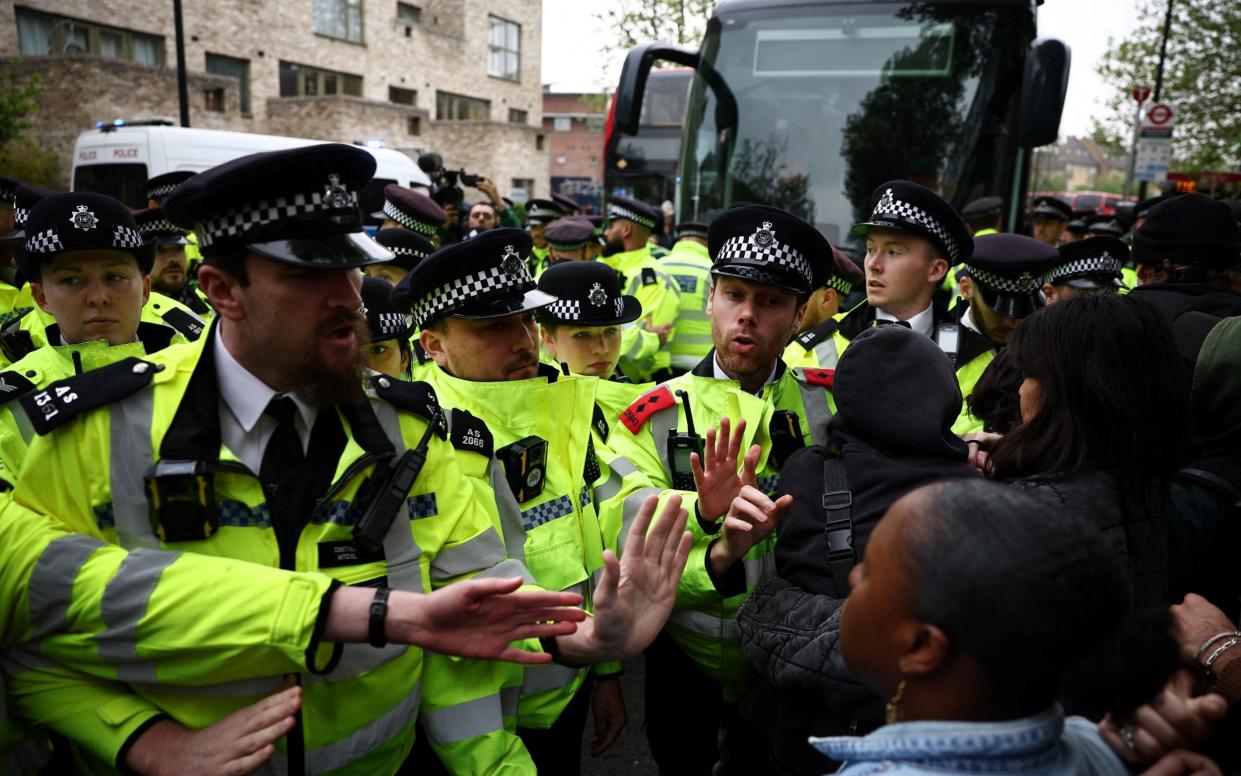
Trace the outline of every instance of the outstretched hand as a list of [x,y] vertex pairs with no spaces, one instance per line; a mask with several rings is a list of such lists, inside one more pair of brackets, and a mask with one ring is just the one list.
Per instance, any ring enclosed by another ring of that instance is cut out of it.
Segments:
[[786,494],[774,500],[750,484],[746,484],[732,502],[724,521],[721,538],[712,543],[709,556],[712,572],[718,577],[722,577],[732,565],[742,558],[750,549],[764,540],[773,532],[781,516],[794,501],[793,496]]
[[742,471],[738,473],[738,458],[746,426],[745,419],[738,422],[735,432],[730,433],[730,420],[724,416],[720,422],[719,430],[708,429],[704,446],[705,464],[696,453],[691,453],[691,467],[698,496],[698,509],[703,519],[712,523],[726,513],[745,485],[756,486],[756,472],[762,448],[754,444],[745,454]]

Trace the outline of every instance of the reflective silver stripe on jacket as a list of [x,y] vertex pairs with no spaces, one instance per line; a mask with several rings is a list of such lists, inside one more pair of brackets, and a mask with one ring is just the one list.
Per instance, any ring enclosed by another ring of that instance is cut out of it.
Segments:
[[829,336],[815,346],[812,350],[818,362],[820,368],[833,369],[835,368],[839,359],[839,355],[834,336]]
[[158,549],[161,544],[150,523],[148,506],[144,482],[154,464],[151,431],[154,402],[154,391],[148,387],[110,406],[110,482],[113,512],[118,540],[121,546],[131,549],[142,547]]
[[662,494],[665,489],[649,487],[638,490],[625,497],[623,504],[623,515],[620,533],[617,540],[618,548],[618,555],[623,554],[625,543],[634,522],[644,502],[649,496]]
[[144,617],[164,569],[179,557],[180,553],[154,551],[138,549],[131,552],[122,563],[117,573],[107,585],[101,602],[101,615],[106,628],[95,637],[101,658],[117,665],[117,675],[120,680],[156,681],[156,669],[153,663],[138,659],[139,624]]
[[[422,552],[415,541],[411,524],[410,499],[406,498],[383,541],[384,555],[386,562],[389,588],[421,593],[426,592],[423,586],[420,560]],[[371,399],[370,405],[398,456],[402,454],[406,448],[396,409],[386,402]],[[426,484],[428,480],[424,470],[417,478]]]
[[432,560],[430,572],[430,577],[433,582],[442,582],[500,564],[506,560],[504,543],[496,531],[489,527],[486,531],[460,544],[441,548]]
[[417,714],[421,698],[421,685],[412,688],[398,704],[370,723],[343,739],[309,750],[306,754],[306,765],[308,774],[321,774],[342,768],[391,742],[395,738],[406,734],[406,728],[410,726]]
[[796,379],[809,428],[811,439],[814,445],[825,446],[829,443],[828,424],[833,416],[827,402],[827,393],[824,386],[812,385]]
[[47,546],[37,560],[29,579],[28,608],[32,631],[31,639],[38,639],[64,627],[73,598],[73,586],[82,568],[93,553],[105,544],[100,540],[83,535],[74,534],[58,538]]
[[522,688],[522,696],[526,697],[538,694],[562,689],[572,684],[586,668],[573,668],[553,663],[525,667]]
[[631,475],[637,471],[636,467],[626,458],[619,456],[607,462],[610,471],[607,480],[594,487],[594,499],[597,504],[602,504],[618,495],[622,487],[624,478]]
[[501,730],[504,725],[504,700],[499,692],[492,695],[481,697],[440,709],[421,709],[420,720],[431,744],[449,744],[482,736]]
[[685,610],[672,613],[669,622],[695,633],[717,639],[730,639],[735,640],[739,637],[735,620],[731,618],[725,619],[701,612],[692,610]]

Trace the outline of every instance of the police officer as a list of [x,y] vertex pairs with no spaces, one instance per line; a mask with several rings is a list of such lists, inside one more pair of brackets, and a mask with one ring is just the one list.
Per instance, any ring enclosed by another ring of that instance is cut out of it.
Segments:
[[[941,197],[916,183],[898,180],[881,184],[872,195],[872,214],[868,220],[852,228],[867,239],[867,253],[864,263],[867,299],[842,317],[832,336],[837,358],[859,332],[882,322],[898,322],[934,340],[951,358],[963,392],[966,396],[989,361],[994,345],[990,340],[961,325],[947,308],[934,300],[934,294],[950,265],[967,262],[975,244],[957,213]],[[823,364],[831,360],[830,348],[820,340],[815,349],[823,348],[818,357]],[[973,422],[964,411],[959,422],[965,427]]]
[[24,191],[39,198],[52,191],[36,187],[28,187],[14,179],[0,176],[0,324],[34,307],[29,289],[17,268],[17,259],[20,252],[20,245],[24,238],[24,221],[32,204],[24,202],[19,206],[19,193]]
[[[372,155],[351,146],[327,144],[247,156],[201,174],[182,186],[164,203],[167,217],[184,228],[195,224],[205,253],[199,280],[219,315],[196,347],[169,349],[149,359],[128,359],[62,382],[18,400],[37,436],[13,492],[16,502],[59,518],[72,529],[132,547],[169,547],[292,569],[319,570],[345,583],[373,583],[375,616],[381,619],[388,587],[422,592],[483,571],[502,576],[522,575],[521,564],[505,559],[503,544],[461,463],[475,452],[456,454],[439,434],[439,408],[429,388],[376,376],[364,397],[357,364],[362,327],[359,266],[391,256],[362,232],[356,196],[376,169]],[[284,753],[290,768],[366,773],[394,773],[411,746],[422,675],[422,651],[384,647],[383,631],[374,631],[370,648],[347,647],[302,679],[304,698],[298,726],[290,733]],[[154,718],[160,705],[189,726],[205,726],[275,687],[248,683],[205,693],[165,679],[144,685],[141,697],[124,694],[113,702],[139,724]],[[128,750],[130,737],[161,736],[172,722],[118,726],[98,716],[90,726],[51,707],[37,710],[75,740],[102,741],[95,749]],[[27,242],[62,243],[94,218],[84,202]],[[259,217],[274,208],[282,215],[273,221]],[[508,749],[502,733],[488,744]]]
[[1002,228],[1003,210],[1003,200],[996,196],[987,196],[969,202],[962,208],[961,215],[971,236],[977,237],[1000,232]]
[[[555,304],[566,317],[572,304],[538,290],[525,265],[532,238],[520,230],[496,229],[428,256],[394,291],[393,303],[412,314],[421,330],[421,343],[438,364],[430,380],[444,405],[452,408],[449,434],[484,443],[496,451],[495,496],[510,557],[523,559],[535,582],[547,589],[581,591],[591,607],[605,547],[619,552],[621,523],[601,521],[595,487],[609,480],[606,462],[595,451],[592,433],[596,380],[567,375],[538,363],[534,312]],[[606,664],[585,671],[580,666],[551,665],[528,669],[520,682],[521,698],[517,711],[517,729],[541,773],[576,773],[580,763],[579,747],[588,707],[609,724],[604,743],[611,744],[625,720],[616,679],[620,665]],[[477,712],[467,704],[441,704],[429,673],[423,722],[429,740],[444,760],[464,748],[481,764],[476,745],[454,731]],[[650,638],[661,628],[669,611],[644,601],[636,612],[645,622],[631,625],[636,633],[652,626]],[[587,303],[610,309],[632,307],[619,296],[610,296],[601,286],[589,289]],[[607,615],[596,607],[593,628]],[[591,675],[602,684],[592,690]]]
[[698,221],[687,221],[676,225],[674,232],[676,240],[668,254],[660,259],[659,267],[673,278],[680,292],[680,301],[677,313],[677,321],[669,347],[672,369],[678,374],[688,371],[698,364],[710,350],[712,344],[710,326],[706,313],[706,302],[710,281],[711,260],[708,251],[707,242],[708,226]]
[[1088,226],[1089,219],[1095,215],[1095,211],[1091,209],[1081,209],[1079,210],[1073,210],[1069,219],[1066,223],[1060,239],[1060,243],[1065,243],[1085,239]]
[[575,216],[579,214],[581,210],[580,204],[573,198],[554,192],[550,195],[552,200],[566,216]]
[[188,253],[191,243],[192,232],[177,227],[165,218],[161,207],[155,206],[138,212],[133,216],[140,234],[155,244],[154,264],[150,268],[153,290],[165,295],[203,317],[210,317],[212,311],[198,287],[195,269],[191,271]]
[[438,248],[443,242],[441,231],[447,219],[444,209],[426,194],[395,184],[389,184],[384,189],[384,203],[381,211],[371,214],[372,219],[382,221],[380,229],[404,228],[423,236]]
[[376,242],[388,249],[394,255],[391,261],[372,264],[362,268],[365,275],[385,280],[393,288],[423,259],[436,249],[431,241],[421,234],[408,229],[398,227],[381,229],[375,235]]
[[1048,196],[1034,198],[1030,215],[1033,225],[1033,237],[1053,247],[1058,246],[1063,240],[1063,235],[1067,225],[1074,215],[1072,208],[1065,202],[1057,198]]
[[839,323],[840,309],[844,300],[848,298],[855,288],[862,286],[865,280],[862,270],[844,253],[833,247],[835,271],[827,277],[825,283],[812,294],[799,332],[786,348],[783,357],[788,366],[833,369],[839,356],[833,335]]
[[533,246],[530,254],[531,267],[538,267],[548,256],[548,244],[543,232],[546,226],[565,216],[565,211],[553,200],[535,198],[529,200],[525,203],[526,215],[526,230],[532,238]]
[[[779,357],[790,337],[797,331],[811,292],[832,270],[830,245],[814,227],[782,209],[750,204],[723,212],[709,224],[709,250],[714,260],[707,307],[714,335],[714,349],[690,373],[677,377],[640,397],[622,415],[609,444],[660,487],[687,487],[693,485],[693,454],[704,450],[697,434],[728,418],[733,430],[706,437],[707,456],[721,438],[744,454],[745,469],[760,492],[774,493],[783,461],[805,444],[825,442],[830,413],[830,371],[788,369]],[[774,515],[741,530],[708,514],[690,522],[697,540],[678,603],[665,631],[646,653],[646,733],[661,773],[708,773],[719,759],[730,773],[761,773],[762,741],[736,714],[736,705],[746,690],[748,666],[737,641],[733,617],[747,594],[770,572]],[[691,578],[694,567],[707,573]]]
[[[197,171],[181,170],[175,170],[152,177],[142,184],[141,191],[148,208],[160,207],[167,198],[177,187],[197,174]],[[191,231],[186,234],[187,243],[183,249],[188,263],[188,271],[192,277],[195,273],[202,257],[199,249],[196,235]],[[195,309],[196,314],[204,314]]]
[[538,278],[538,290],[558,298],[555,302],[539,310],[537,316],[543,348],[554,365],[566,364],[569,373],[607,379],[615,377],[621,346],[621,327],[641,317],[641,306],[636,297],[622,295],[617,274],[601,263],[586,261],[565,261],[550,268]]
[[543,229],[543,236],[548,249],[547,257],[536,264],[534,274],[536,279],[551,266],[568,261],[593,261],[597,259],[602,249],[594,235],[594,226],[586,219],[579,217],[566,217],[555,221]]
[[1086,219],[1085,237],[1098,236],[1109,236],[1118,238],[1123,238],[1127,230],[1117,217],[1110,215],[1097,214]]
[[187,340],[177,330],[161,323],[140,320],[151,286],[150,272],[157,244],[141,233],[130,210],[112,197],[85,192],[51,195],[41,200],[28,218],[29,237],[22,253],[22,269],[30,284],[35,302],[53,321],[46,330],[47,344],[32,351],[0,373],[5,409],[0,412],[0,463],[15,477],[33,431],[27,426],[19,427],[6,407],[11,401],[59,380],[134,356],[143,357]]
[[397,309],[391,302],[392,286],[384,279],[364,276],[360,291],[369,333],[369,341],[366,347],[367,365],[375,371],[393,378],[409,380],[412,355],[408,317]]
[[1058,248],[1060,261],[1047,272],[1042,289],[1046,304],[1050,304],[1079,296],[1091,294],[1116,293],[1123,288],[1122,270],[1129,257],[1129,248],[1122,240],[1109,236],[1097,236],[1063,245]]
[[611,198],[604,235],[605,243],[602,260],[621,275],[624,293],[638,297],[644,312],[643,325],[628,327],[623,334],[621,369],[633,382],[667,379],[671,374],[671,357],[669,343],[674,335],[680,292],[674,280],[660,267],[659,262],[653,255],[648,239],[663,217],[660,213],[646,204],[627,197],[615,196]]

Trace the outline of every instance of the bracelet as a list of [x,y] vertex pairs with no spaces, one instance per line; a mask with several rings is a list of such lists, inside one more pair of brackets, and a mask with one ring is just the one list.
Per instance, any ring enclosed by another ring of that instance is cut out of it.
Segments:
[[369,611],[368,640],[371,646],[379,648],[387,645],[385,633],[385,622],[388,609],[387,602],[390,592],[389,588],[382,586],[376,589],[375,596],[370,605]]
[[1229,649],[1241,643],[1241,639],[1235,637],[1226,641],[1219,647],[1215,649],[1205,661],[1205,669],[1208,674],[1213,674],[1212,667],[1217,658]]
[[1201,662],[1203,656],[1211,645],[1220,640],[1231,637],[1241,637],[1241,631],[1226,631],[1215,634],[1204,642],[1198,650],[1195,658],[1195,662]]

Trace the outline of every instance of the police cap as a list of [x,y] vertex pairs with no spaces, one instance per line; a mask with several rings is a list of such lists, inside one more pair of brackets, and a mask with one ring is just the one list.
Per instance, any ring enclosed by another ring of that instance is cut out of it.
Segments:
[[62,254],[75,251],[120,251],[134,256],[143,274],[149,273],[154,261],[155,243],[140,234],[130,209],[114,198],[92,192],[55,193],[43,198],[32,209],[26,223],[27,236],[21,256],[23,274],[32,279],[39,279],[41,266]]
[[187,231],[175,225],[164,216],[162,207],[157,206],[137,211],[134,215],[134,220],[140,233],[148,240],[152,240],[158,245],[188,245]]
[[558,207],[567,215],[576,215],[580,210],[580,205],[575,199],[558,193],[552,193],[551,198]]
[[864,272],[845,254],[833,246],[832,252],[835,265],[835,272],[826,280],[826,286],[836,289],[843,296],[850,294],[855,286],[861,284],[864,280]]
[[607,217],[601,214],[595,214],[586,217],[594,228],[595,236],[602,241],[607,221]]
[[526,216],[526,224],[531,225],[545,225],[563,217],[565,213],[557,203],[550,199],[529,199],[525,204]]
[[1031,215],[1035,219],[1057,220],[1068,222],[1075,214],[1069,204],[1055,197],[1047,196],[1035,197],[1032,203]]
[[1083,210],[1074,210],[1066,224],[1066,229],[1071,232],[1084,233],[1087,227],[1088,220],[1095,215],[1094,209],[1085,209]]
[[500,318],[536,309],[554,302],[555,298],[538,290],[526,264],[532,245],[531,237],[522,229],[500,228],[484,232],[472,239],[443,248],[427,257],[396,286],[391,300],[400,310],[412,312],[415,327],[425,328],[442,316],[479,319]]
[[1044,302],[1041,291],[1046,273],[1060,261],[1060,255],[1055,248],[1031,237],[1013,234],[992,234],[975,239],[973,254],[966,263],[965,270],[987,306],[1000,315],[1009,318],[1024,318],[1043,306]]
[[1054,285],[1063,284],[1080,289],[1107,288],[1118,288],[1123,286],[1121,271],[1129,255],[1128,246],[1120,239],[1110,236],[1092,236],[1085,239],[1064,244],[1058,247],[1060,262],[1047,272],[1045,282]]
[[1085,230],[1088,235],[1097,236],[1109,236],[1118,238],[1123,237],[1126,231],[1127,231],[1117,218],[1107,215],[1095,215],[1086,219]]
[[964,220],[969,221],[986,217],[1001,215],[1003,210],[1003,200],[997,196],[987,196],[969,202],[961,209],[961,215]]
[[395,184],[389,184],[384,189],[384,204],[381,211],[371,214],[371,218],[381,221],[392,220],[402,227],[427,236],[434,236],[447,219],[446,214],[442,207],[426,194]]
[[1222,202],[1197,193],[1189,193],[1170,198],[1152,207],[1143,225],[1135,233],[1133,241],[1133,258],[1137,263],[1154,266],[1164,259],[1174,259],[1185,262],[1223,267],[1235,267],[1241,259],[1241,230],[1231,208]]
[[802,219],[785,210],[763,205],[744,205],[724,211],[711,221],[708,232],[708,249],[713,261],[711,272],[713,276],[728,276],[784,288],[799,294],[807,294],[826,283],[828,276],[834,273],[832,247],[819,231]]
[[708,225],[702,222],[696,221],[684,221],[675,225],[674,230],[675,239],[678,240],[689,237],[696,238],[704,240],[708,240]]
[[197,174],[195,171],[183,170],[177,170],[152,177],[142,184],[142,194],[144,202],[153,199],[160,203],[174,191],[177,187]]
[[622,294],[618,273],[604,263],[590,261],[569,261],[550,266],[538,279],[538,289],[556,299],[537,313],[540,322],[584,326],[620,325],[637,320],[642,314],[641,304],[636,297]]
[[544,230],[544,238],[552,249],[563,251],[570,251],[579,250],[594,241],[595,236],[593,223],[582,217],[573,216],[560,219],[548,225]]
[[30,213],[38,202],[48,196],[58,193],[54,190],[26,183],[19,183],[16,187],[13,201],[14,209],[14,230],[3,237],[5,240],[24,241],[26,234],[25,227]]
[[285,263],[318,268],[342,268],[357,267],[391,259],[391,254],[364,234],[358,206],[358,193],[375,172],[375,158],[364,149],[342,144],[319,144],[244,156],[206,171],[179,185],[163,204],[164,215],[176,225],[196,232],[204,258],[236,251],[249,251]]
[[391,300],[393,289],[390,283],[380,278],[367,276],[363,278],[360,294],[362,298],[366,318],[372,343],[393,339],[405,339],[409,337],[409,323],[406,315],[398,310]]
[[630,197],[615,195],[610,200],[607,217],[609,221],[619,219],[628,220],[650,230],[655,230],[663,221],[662,213],[651,206]]
[[869,220],[853,226],[853,233],[866,236],[871,228],[884,228],[922,237],[932,242],[942,257],[952,264],[967,260],[973,250],[973,242],[961,218],[947,202],[931,190],[910,181],[894,180],[880,185],[872,195],[872,213]]
[[376,242],[390,251],[395,256],[390,263],[408,271],[412,270],[423,259],[435,250],[434,246],[428,239],[408,229],[400,228],[379,229],[375,237]]

